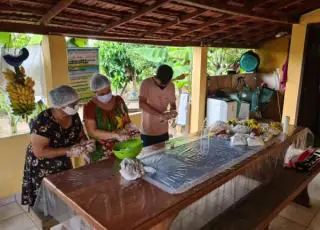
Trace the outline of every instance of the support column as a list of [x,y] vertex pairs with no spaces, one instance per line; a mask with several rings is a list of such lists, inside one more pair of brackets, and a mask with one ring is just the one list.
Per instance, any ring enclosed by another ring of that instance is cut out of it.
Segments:
[[190,132],[193,133],[200,131],[202,128],[205,115],[206,96],[207,90],[207,47],[193,47],[193,54],[192,81],[191,104],[191,113],[190,128]]
[[283,110],[283,116],[290,116],[290,124],[295,125],[297,124],[299,107],[300,101],[300,96],[302,80],[302,69],[303,65],[304,51],[306,32],[306,25],[301,24],[297,25],[293,25],[289,57],[288,70],[288,77],[285,94]]
[[43,57],[45,73],[46,83],[45,89],[45,93],[48,97],[48,92],[54,88],[59,85],[65,84],[69,84],[68,69],[68,63],[67,48],[65,38],[62,36],[53,36],[49,35],[43,37],[42,45]]

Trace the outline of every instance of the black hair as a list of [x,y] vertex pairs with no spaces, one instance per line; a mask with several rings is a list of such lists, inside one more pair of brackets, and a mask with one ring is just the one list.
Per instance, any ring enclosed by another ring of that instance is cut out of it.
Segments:
[[173,69],[168,65],[160,65],[157,70],[156,77],[159,81],[160,79],[161,84],[168,84],[171,80],[173,76]]

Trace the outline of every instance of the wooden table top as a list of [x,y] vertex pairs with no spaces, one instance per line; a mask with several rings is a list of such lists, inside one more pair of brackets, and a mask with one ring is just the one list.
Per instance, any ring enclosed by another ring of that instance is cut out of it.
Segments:
[[[121,178],[119,172],[119,161],[114,158],[102,161],[80,168],[52,175],[44,179],[44,184],[51,192],[55,194],[73,209],[76,213],[84,218],[90,225],[96,229],[106,229],[110,230],[121,229],[148,229],[165,220],[175,216],[186,207],[234,177],[242,172],[248,167],[253,164],[271,152],[276,152],[285,147],[288,147],[297,136],[306,132],[306,129],[292,127],[288,136],[284,137],[280,137],[275,140],[274,144],[250,157],[234,167],[230,170],[227,170],[182,194],[174,195],[164,192],[151,184],[141,179],[134,181],[127,181]],[[143,154],[149,154],[157,150],[164,148],[164,144],[154,146],[143,149]]]

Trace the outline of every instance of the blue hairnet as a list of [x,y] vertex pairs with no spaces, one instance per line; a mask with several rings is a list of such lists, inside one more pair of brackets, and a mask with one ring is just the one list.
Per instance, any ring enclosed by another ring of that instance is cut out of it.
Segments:
[[101,74],[97,73],[93,75],[90,80],[90,86],[91,90],[95,92],[95,91],[100,90],[105,88],[110,87],[110,80],[105,76]]
[[77,92],[71,87],[67,85],[63,85],[59,86],[49,92],[49,97],[54,108],[60,108],[75,102],[79,100],[80,98]]

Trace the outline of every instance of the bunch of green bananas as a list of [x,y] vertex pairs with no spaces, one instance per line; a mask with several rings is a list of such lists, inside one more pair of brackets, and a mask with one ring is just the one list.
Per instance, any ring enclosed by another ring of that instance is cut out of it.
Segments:
[[9,69],[3,72],[4,76],[7,81],[6,89],[9,95],[10,102],[13,114],[19,116],[26,117],[31,114],[35,108],[35,99],[33,87],[34,87],[35,83],[31,78],[26,76],[24,68],[21,65],[19,68],[19,73],[17,73],[17,69],[15,72]]

